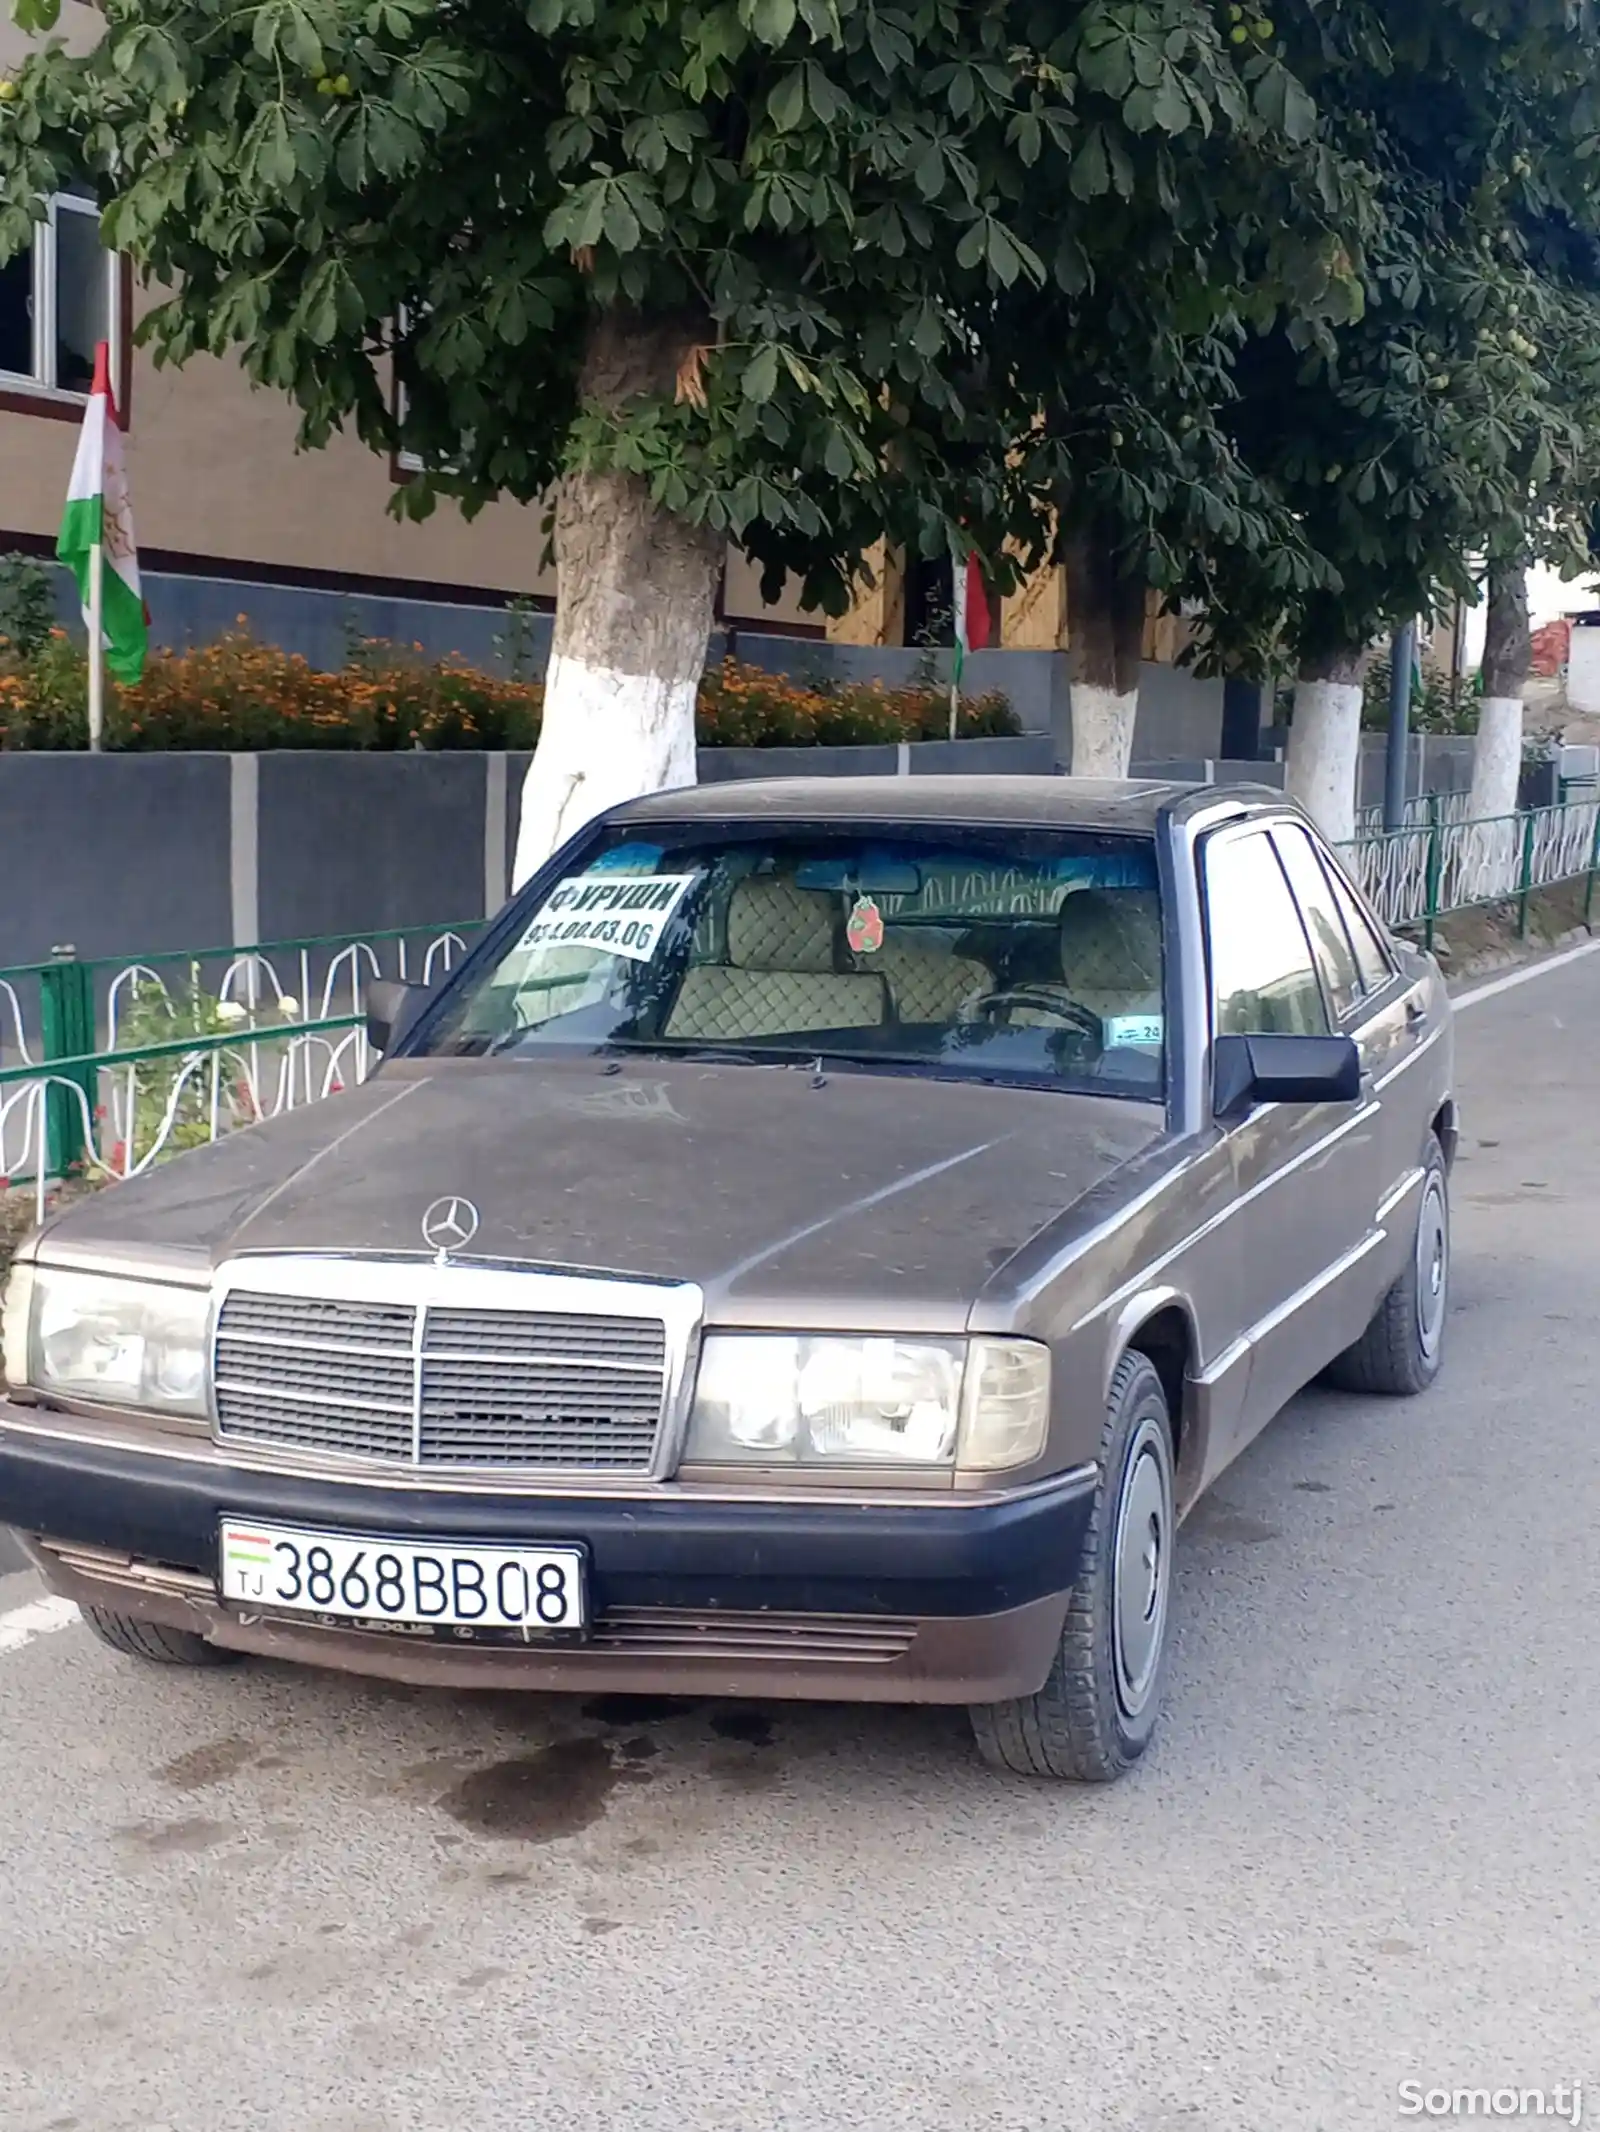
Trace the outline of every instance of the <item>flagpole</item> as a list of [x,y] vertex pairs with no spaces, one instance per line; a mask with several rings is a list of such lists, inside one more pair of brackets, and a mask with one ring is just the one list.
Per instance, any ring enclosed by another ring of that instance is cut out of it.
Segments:
[[89,746],[91,752],[101,752],[103,729],[103,543],[97,539],[90,547],[87,616],[89,644],[88,685],[88,712]]
[[953,642],[949,696],[949,739],[953,742],[957,739],[961,681],[964,665],[966,566],[964,558],[953,544],[951,549]]

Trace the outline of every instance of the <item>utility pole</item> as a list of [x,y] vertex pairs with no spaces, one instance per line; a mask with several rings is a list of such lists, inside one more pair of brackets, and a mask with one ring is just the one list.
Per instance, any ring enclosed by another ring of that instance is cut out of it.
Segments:
[[1394,633],[1391,646],[1391,689],[1387,738],[1384,810],[1384,829],[1390,832],[1405,826],[1411,691],[1416,644],[1416,624],[1413,618]]

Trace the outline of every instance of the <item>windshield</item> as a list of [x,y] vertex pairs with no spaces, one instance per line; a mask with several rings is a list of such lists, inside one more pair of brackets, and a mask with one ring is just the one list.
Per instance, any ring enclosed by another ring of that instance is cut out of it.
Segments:
[[427,1055],[669,1054],[1005,1080],[1159,1098],[1165,1087],[1162,925],[1154,846],[1150,839],[1066,831],[870,831],[855,826],[794,828],[722,823],[657,829],[649,842],[619,826],[602,832],[569,872],[516,909],[515,930],[495,961],[465,971],[407,1049]]

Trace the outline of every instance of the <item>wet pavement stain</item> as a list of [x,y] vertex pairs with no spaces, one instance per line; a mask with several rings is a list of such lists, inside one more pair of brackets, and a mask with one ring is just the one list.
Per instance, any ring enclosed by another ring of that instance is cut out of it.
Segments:
[[218,1847],[239,1833],[234,1824],[195,1817],[168,1823],[144,1823],[131,1825],[118,1831],[120,1835],[154,1854],[197,1854]]
[[713,1757],[708,1765],[711,1773],[731,1789],[751,1793],[763,1792],[776,1788],[783,1780],[783,1768],[777,1760],[762,1759],[754,1755],[745,1756],[728,1754]]
[[620,1751],[625,1761],[632,1763],[642,1763],[654,1758],[660,1751],[660,1743],[648,1735],[638,1735],[622,1741]]
[[710,1729],[721,1738],[738,1741],[755,1746],[771,1745],[773,1734],[772,1719],[762,1710],[744,1707],[734,1707],[717,1711],[710,1720]]
[[227,1781],[249,1765],[256,1755],[255,1742],[232,1738],[208,1742],[179,1755],[153,1772],[157,1779],[180,1791],[189,1792]]
[[603,1724],[624,1727],[665,1721],[685,1715],[698,1707],[693,1699],[605,1694],[587,1700],[582,1706],[584,1715]]
[[578,1835],[604,1814],[610,1796],[619,1781],[619,1771],[606,1741],[582,1738],[556,1742],[534,1754],[492,1764],[463,1779],[437,1801],[440,1807],[465,1828],[481,1836],[541,1843]]
[[1334,1492],[1331,1485],[1311,1480],[1301,1480],[1293,1484],[1295,1491],[1317,1494],[1330,1493]]
[[1281,1530],[1231,1505],[1215,1501],[1201,1506],[1193,1521],[1195,1533],[1209,1539],[1246,1544],[1262,1544],[1281,1537]]

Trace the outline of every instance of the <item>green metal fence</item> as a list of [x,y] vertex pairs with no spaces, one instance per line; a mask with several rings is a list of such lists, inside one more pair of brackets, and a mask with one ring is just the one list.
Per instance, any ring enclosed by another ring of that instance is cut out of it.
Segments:
[[430,984],[454,966],[486,923],[478,919],[450,927],[302,939],[125,960],[83,960],[65,948],[46,964],[0,970],[0,1188],[26,1182],[43,1197],[46,1181],[78,1174],[128,1176],[169,1154],[357,1084],[371,1067],[363,1024],[367,985],[382,976]]
[[1476,820],[1453,820],[1436,801],[1422,822],[1394,831],[1361,838],[1343,849],[1343,859],[1389,925],[1417,930],[1431,948],[1439,919],[1455,911],[1504,904],[1516,905],[1519,932],[1526,935],[1531,897],[1536,891],[1573,880],[1585,880],[1584,923],[1592,918],[1600,863],[1600,801],[1588,798],[1499,818]]

